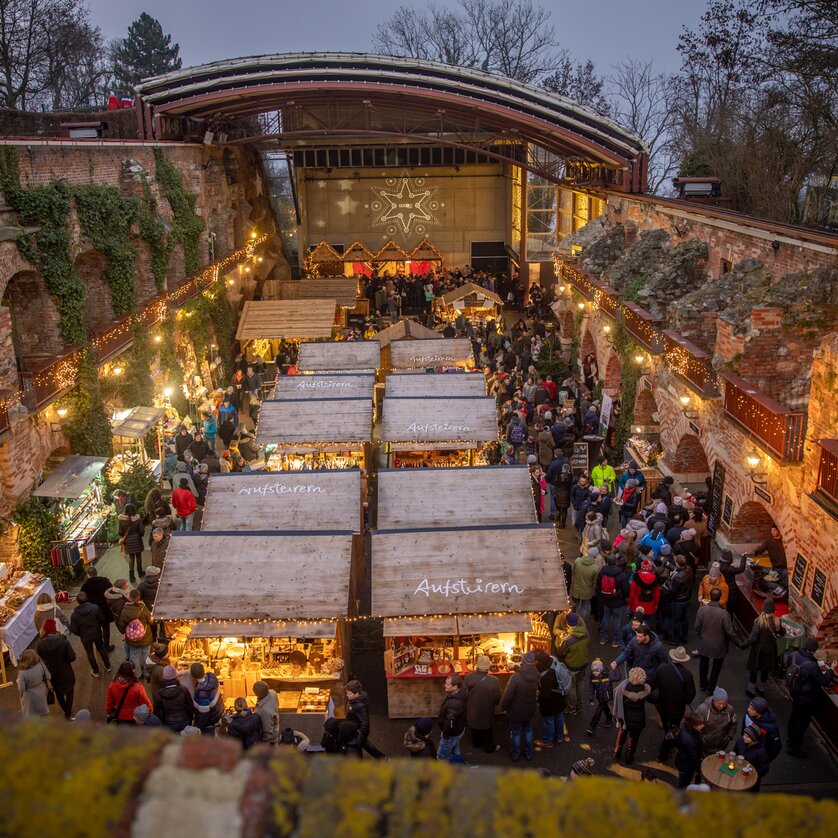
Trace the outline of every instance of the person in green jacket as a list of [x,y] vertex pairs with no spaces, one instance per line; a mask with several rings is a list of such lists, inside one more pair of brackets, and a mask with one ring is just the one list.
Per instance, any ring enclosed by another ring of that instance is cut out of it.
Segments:
[[599,549],[594,546],[590,546],[586,553],[577,558],[574,566],[570,593],[576,605],[575,609],[581,621],[584,622],[590,614],[591,608],[591,601],[595,594],[595,586],[600,567],[596,560],[599,555]]
[[570,672],[572,681],[570,690],[567,696],[567,715],[575,715],[582,711],[584,705],[586,688],[585,675],[588,659],[589,635],[584,621],[574,611],[566,614],[565,621],[568,631],[558,645],[556,651],[556,657],[565,664]]
[[609,495],[613,495],[614,486],[616,479],[616,473],[612,466],[608,464],[606,456],[601,456],[598,463],[591,471],[591,485],[598,487],[607,486]]

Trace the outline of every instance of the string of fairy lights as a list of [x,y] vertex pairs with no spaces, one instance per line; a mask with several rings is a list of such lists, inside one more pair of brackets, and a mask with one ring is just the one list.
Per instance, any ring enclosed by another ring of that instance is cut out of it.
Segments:
[[[245,245],[227,254],[223,258],[207,265],[198,273],[184,280],[172,291],[154,298],[137,315],[145,326],[152,327],[162,320],[171,308],[177,308],[201,290],[214,284],[230,267],[243,264],[255,257],[256,250],[267,241],[268,235],[257,236],[254,231]],[[27,375],[35,389],[49,388],[57,392],[70,388],[76,383],[81,358],[82,348],[77,348],[42,369]],[[128,317],[121,320],[107,331],[92,337],[91,345],[98,352],[130,334],[132,330],[132,318]],[[7,411],[9,407],[19,404],[24,399],[24,390],[19,387],[0,396],[0,411]]]

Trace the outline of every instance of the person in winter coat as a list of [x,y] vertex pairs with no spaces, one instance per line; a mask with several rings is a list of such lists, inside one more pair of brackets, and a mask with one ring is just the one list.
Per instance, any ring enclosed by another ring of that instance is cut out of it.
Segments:
[[438,716],[437,724],[441,732],[440,742],[437,751],[437,759],[447,761],[451,756],[460,754],[460,742],[465,732],[466,718],[466,706],[467,692],[459,675],[449,675],[444,682],[445,697],[442,702]]
[[539,464],[545,470],[549,467],[554,458],[555,446],[553,436],[549,428],[539,423],[536,427],[537,435],[536,439],[537,445],[537,456]]
[[21,654],[18,661],[18,674],[17,681],[22,715],[25,719],[49,715],[49,707],[47,696],[51,674],[36,652],[31,649],[26,649]]
[[472,744],[475,749],[480,748],[486,753],[494,753],[501,747],[495,744],[493,733],[495,709],[501,697],[500,681],[490,673],[491,661],[486,655],[478,656],[476,671],[468,674],[463,681],[467,692],[466,704],[468,725],[471,731]]
[[[710,592],[710,602],[699,610],[696,617],[695,629],[698,639],[699,667],[699,688],[710,694],[715,690],[724,661],[729,649],[730,640],[736,640],[731,615],[721,607],[721,592],[719,588],[713,588]],[[712,669],[709,665],[712,660]]]
[[129,504],[118,518],[118,528],[119,542],[123,550],[127,554],[129,561],[129,579],[132,584],[136,581],[135,571],[141,577],[145,575],[142,565],[142,555],[144,546],[143,539],[145,529],[141,518],[137,513],[137,509],[133,504]]
[[68,720],[72,718],[72,710],[75,682],[75,676],[73,666],[76,656],[69,641],[65,637],[58,633],[55,621],[49,619],[44,626],[44,637],[39,640],[36,647],[37,654],[51,674],[51,684],[55,694],[57,702]]
[[214,673],[206,672],[196,685],[192,694],[193,712],[193,724],[204,734],[212,735],[215,727],[220,723],[223,714],[224,704],[218,679]]
[[170,534],[164,529],[156,526],[152,533],[151,553],[152,557],[152,566],[162,569],[170,540]]
[[427,716],[417,720],[405,733],[403,739],[403,745],[409,753],[411,758],[435,758],[437,754],[437,748],[430,736],[433,726],[433,720]]
[[591,665],[591,670],[589,678],[587,696],[590,703],[595,709],[593,716],[586,731],[588,735],[593,736],[597,725],[601,717],[605,716],[605,727],[609,729],[612,725],[613,718],[610,706],[613,696],[613,682],[616,678],[604,665],[601,659],[595,658]]
[[750,649],[747,664],[749,676],[745,694],[750,698],[757,694],[762,694],[762,690],[775,666],[777,657],[777,637],[786,634],[781,621],[775,615],[775,606],[772,599],[766,598],[763,604],[763,609],[754,622],[748,637],[743,643],[739,644],[739,649]]
[[567,523],[567,513],[571,503],[572,472],[569,463],[564,463],[562,470],[555,483],[551,485],[551,493],[553,498],[555,509],[555,521],[558,527],[565,528]]
[[535,656],[533,652],[527,652],[523,657],[523,662],[519,669],[511,677],[503,693],[500,706],[502,711],[506,712],[510,730],[510,755],[513,763],[519,762],[522,749],[525,760],[529,761],[533,760],[534,744],[532,721],[536,713],[539,672],[535,665]]
[[592,547],[599,549],[608,537],[607,529],[603,526],[603,518],[602,514],[592,510],[585,513],[585,524],[582,531],[581,551],[583,555]]
[[759,791],[762,781],[769,771],[770,767],[770,760],[765,745],[764,737],[760,728],[755,725],[751,725],[746,728],[734,747],[736,754],[742,756],[752,764],[757,774],[757,783],[749,790],[755,792]]
[[619,510],[619,518],[621,527],[625,527],[629,521],[637,514],[639,508],[641,497],[641,491],[638,480],[627,480],[620,497],[621,503]]
[[597,465],[591,470],[591,481],[594,486],[600,487],[604,485],[608,486],[608,493],[612,494],[616,478],[616,473],[612,466],[607,462],[607,457],[601,456]]
[[835,677],[833,671],[816,660],[814,656],[818,649],[818,642],[813,638],[806,638],[798,651],[793,654],[789,662],[789,669],[796,667],[793,671],[798,673],[790,690],[792,698],[792,710],[788,724],[787,751],[791,756],[806,758],[806,753],[801,749],[803,737],[810,724],[823,688],[833,684]]
[[193,436],[188,430],[186,426],[182,425],[175,439],[175,448],[178,461],[184,461],[184,454],[190,447],[194,440]]
[[660,551],[664,544],[668,544],[664,534],[664,530],[665,524],[658,521],[651,525],[651,529],[640,540],[639,545],[647,547],[652,551],[654,559],[658,559],[660,555]]
[[367,694],[364,690],[360,681],[353,679],[346,684],[345,689],[347,704],[346,720],[355,723],[358,727],[358,746],[377,760],[385,756],[369,739],[371,729]]
[[[570,691],[567,697],[567,715],[575,715],[581,712],[584,704],[585,686],[585,673],[588,662],[589,648],[589,635],[586,625],[575,612],[569,612],[565,618],[567,632],[556,649],[556,657],[565,664],[570,672],[572,681]],[[561,625],[554,625],[555,632]]]
[[694,678],[686,666],[691,658],[683,646],[669,650],[670,661],[659,666],[655,674],[654,687],[659,691],[656,705],[664,732],[664,736],[659,747],[659,761],[665,761],[676,743],[681,722],[687,707],[695,699],[696,691]]
[[545,502],[547,495],[547,484],[543,473],[540,467],[535,467],[530,471],[531,487],[534,499],[537,520],[540,524],[543,521]]
[[134,709],[133,718],[134,723],[140,727],[161,727],[162,724],[159,718],[153,713],[147,705],[141,704]]
[[69,629],[69,624],[63,613],[56,603],[53,597],[47,593],[43,592],[37,596],[35,613],[33,619],[35,629],[38,637],[42,637],[44,633],[43,629],[47,620],[51,619],[55,621],[57,626],[59,623]]
[[586,552],[578,558],[574,564],[573,578],[570,593],[576,605],[576,610],[581,621],[585,621],[590,614],[592,600],[596,591],[596,582],[599,571],[596,560],[600,550],[592,545]]
[[246,699],[240,697],[235,699],[234,705],[235,711],[228,721],[227,730],[227,735],[240,741],[245,751],[262,740],[262,731],[261,718],[249,709]]
[[81,591],[85,593],[89,601],[99,608],[103,618],[102,627],[103,642],[108,651],[113,651],[113,647],[110,641],[110,626],[113,621],[113,617],[107,602],[105,594],[112,585],[111,581],[106,577],[98,575],[97,569],[91,565],[85,569],[86,580],[81,587]]
[[160,578],[160,568],[152,564],[147,570],[146,574],[137,587],[142,601],[150,611],[152,610],[158,589]]
[[658,485],[651,495],[651,498],[659,500],[668,508],[672,506],[673,500],[671,488],[674,483],[674,479],[667,475]]
[[580,533],[584,527],[584,515],[583,508],[589,496],[589,483],[586,477],[580,477],[570,490],[570,499],[573,512],[573,525]]
[[277,693],[268,687],[268,684],[262,681],[258,681],[253,684],[253,692],[257,699],[254,711],[261,718],[262,728],[262,741],[271,744],[276,744],[279,732],[279,718]]
[[[564,729],[565,725],[564,714],[566,703],[566,696],[561,692],[558,679],[553,667],[554,659],[541,650],[536,650],[535,655],[535,665],[539,672],[538,689],[538,707],[543,723],[543,732],[541,738],[534,740],[534,745],[537,750],[548,749],[564,741]],[[560,662],[559,667],[565,667]]]
[[641,735],[646,723],[645,703],[651,692],[651,687],[646,681],[646,672],[637,666],[629,670],[628,678],[618,685],[614,693],[614,715],[617,721],[618,732],[614,752],[615,761],[620,762],[623,757],[623,749],[625,746],[625,765],[631,764]]
[[101,610],[94,604],[88,601],[88,596],[81,590],[76,597],[77,605],[71,616],[70,628],[71,632],[79,637],[85,650],[93,677],[100,677],[100,672],[94,649],[98,650],[103,665],[106,671],[111,672],[111,665],[108,648],[104,643],[102,629],[106,619]]
[[640,495],[646,487],[646,481],[643,474],[634,462],[630,462],[626,470],[621,474],[618,482],[620,493],[624,490],[629,480],[636,480]]
[[120,666],[114,680],[109,684],[106,696],[105,708],[107,717],[114,720],[116,724],[129,725],[134,725],[134,710],[141,705],[152,705],[142,684],[138,681],[132,661],[124,661]]
[[773,761],[782,752],[782,741],[780,732],[779,723],[764,697],[754,697],[751,701],[743,718],[743,732],[751,725],[758,727],[762,733],[764,743],[769,761]]
[[175,732],[179,732],[192,723],[194,712],[192,697],[178,679],[176,669],[169,665],[164,668],[160,688],[154,696],[153,712],[160,720],[162,725]]
[[720,565],[714,562],[711,566],[708,572],[702,579],[699,585],[698,597],[699,607],[708,604],[710,600],[710,593],[713,588],[718,588],[721,592],[721,596],[720,603],[722,608],[726,608],[729,595],[729,587],[721,574]]
[[632,668],[640,668],[644,670],[648,679],[654,681],[658,667],[667,662],[668,657],[660,641],[653,634],[650,628],[644,624],[635,629],[635,637],[629,643],[627,647],[616,659],[611,665],[612,670],[616,670],[618,666],[626,662]]
[[629,591],[629,577],[624,568],[618,566],[617,556],[609,556],[605,566],[599,571],[596,583],[596,590],[599,598],[602,611],[600,627],[600,643],[604,645],[608,641],[616,649],[619,645],[619,639],[622,615],[626,607],[627,598]]
[[[644,615],[642,607],[638,607],[633,613],[629,622],[622,629],[620,637],[620,646],[623,650],[627,649],[630,642],[636,637],[636,633],[640,626],[644,624]],[[657,639],[656,635],[652,634],[652,638]]]
[[705,725],[704,719],[698,713],[688,710],[685,714],[679,730],[675,745],[677,752],[675,763],[678,773],[677,788],[682,789],[692,784],[699,773],[703,755],[702,748],[702,735]]
[[[177,523],[172,513],[172,509],[167,503],[158,505],[155,511],[151,522],[152,528],[152,537],[153,535],[153,529],[159,528],[163,530],[167,537],[177,529]],[[149,539],[150,547],[153,543],[153,539]]]
[[660,580],[654,569],[653,563],[648,560],[642,560],[639,571],[634,574],[629,586],[628,611],[632,613],[636,612],[638,608],[642,608],[645,620],[651,620],[656,614],[660,597]]
[[182,531],[191,531],[192,527],[193,515],[197,508],[196,495],[189,489],[189,482],[185,477],[181,477],[178,483],[178,487],[172,492],[172,503],[180,519],[180,525],[179,529]]
[[702,748],[705,756],[712,754],[720,750],[726,750],[735,735],[736,727],[736,715],[729,703],[727,692],[720,687],[716,687],[713,695],[709,697],[698,707],[697,711],[705,723],[702,735]]
[[672,599],[672,640],[678,644],[686,644],[688,631],[688,611],[692,597],[693,579],[693,572],[689,567],[685,556],[680,555],[676,557],[676,570],[669,578],[666,584]]
[[[140,678],[144,677],[146,660],[150,646],[153,641],[151,613],[142,601],[138,590],[132,589],[129,594],[129,600],[123,607],[117,622],[117,626],[124,636],[125,658],[135,663],[135,670]],[[132,633],[127,628],[136,621],[144,628],[143,634],[132,637]]]
[[106,604],[110,612],[112,621],[115,623],[119,632],[123,634],[123,630],[119,628],[119,624],[118,620],[124,606],[128,601],[130,593],[130,585],[127,579],[116,579],[113,584],[105,593],[105,598]]

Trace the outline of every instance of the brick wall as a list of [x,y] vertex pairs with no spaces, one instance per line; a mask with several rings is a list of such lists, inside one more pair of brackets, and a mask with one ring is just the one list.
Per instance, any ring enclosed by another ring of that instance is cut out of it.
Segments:
[[699,439],[692,434],[685,434],[679,442],[672,457],[669,462],[670,467],[676,474],[697,473],[709,473],[709,467],[706,455]]
[[732,520],[729,530],[730,540],[734,542],[751,542],[758,543],[770,536],[770,529],[774,524],[773,518],[759,502],[749,501],[743,504]]
[[657,406],[653,391],[646,388],[641,381],[638,385],[636,393],[634,412],[633,424],[640,425],[650,425],[654,423],[653,414],[657,412]]

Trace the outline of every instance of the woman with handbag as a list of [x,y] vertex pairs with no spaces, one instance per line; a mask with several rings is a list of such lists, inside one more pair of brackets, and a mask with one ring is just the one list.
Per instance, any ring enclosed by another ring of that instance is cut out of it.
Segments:
[[142,555],[144,547],[143,537],[145,528],[134,504],[128,504],[125,508],[125,512],[118,517],[118,526],[119,542],[122,552],[128,555],[129,567],[129,578],[132,584],[136,581],[135,570],[138,577],[143,577]]
[[139,681],[135,673],[134,666],[131,661],[124,661],[120,666],[116,676],[108,687],[106,698],[106,719],[108,723],[131,725],[135,724],[133,716],[135,709],[142,705],[153,706],[143,686]]
[[28,649],[21,654],[19,661],[19,672],[17,681],[19,690],[22,714],[24,718],[44,716],[49,715],[49,705],[55,702],[55,698],[49,682],[51,677],[50,673],[34,650]]

